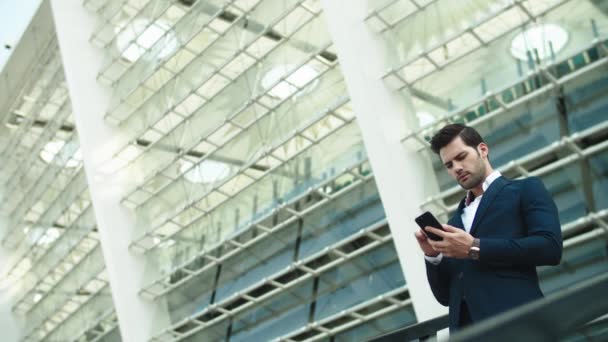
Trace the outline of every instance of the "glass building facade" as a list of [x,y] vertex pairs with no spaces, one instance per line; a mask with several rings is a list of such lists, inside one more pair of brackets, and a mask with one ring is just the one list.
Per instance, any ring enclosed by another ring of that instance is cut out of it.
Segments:
[[4,117],[2,156],[4,161],[2,168],[2,179],[3,245],[10,252],[4,266],[3,281],[9,286],[12,299],[12,312],[20,318],[22,341],[48,341],[89,340],[111,333],[117,324],[103,257],[99,243],[97,227],[86,179],[63,68],[56,38],[52,33],[31,70],[32,76],[24,82],[18,97],[10,105],[10,109]]
[[[21,341],[132,341],[131,331],[141,330],[149,341],[361,341],[420,321],[404,272],[410,262],[423,263],[423,259],[404,260],[385,207],[387,199],[373,168],[377,158],[364,144],[365,133],[348,78],[339,61],[344,58],[327,24],[341,19],[327,15],[325,0],[85,0],[45,1],[30,25],[51,22],[47,35],[33,39],[26,33],[3,73],[4,78],[22,51],[34,44],[40,52],[22,69],[23,81],[11,88],[11,97],[1,104],[0,181],[2,249],[8,257],[1,273]],[[541,177],[558,206],[564,241],[564,255],[560,266],[539,268],[543,292],[553,293],[608,270],[608,70],[608,6],[605,1],[529,0],[524,1],[424,0],[356,0],[367,7],[366,15],[358,19],[388,50],[385,73],[377,74],[390,94],[409,99],[403,113],[416,123],[398,136],[404,147],[426,157],[434,174],[415,181],[439,190],[426,199],[415,199],[416,208],[431,211],[445,221],[464,195],[429,149],[428,139],[444,123],[463,122],[478,129],[489,145],[491,164],[509,178]],[[75,17],[93,26],[83,50],[95,51],[98,62],[87,61],[84,51],[82,65],[94,65],[96,90],[104,94],[102,131],[110,131],[113,137],[95,145],[80,129],[96,130],[78,98],[74,58],[79,52],[69,48],[65,13],[69,1]],[[118,205],[130,218],[120,236],[102,208],[106,200],[100,185],[112,178],[129,180],[118,185]],[[118,262],[112,256],[115,240],[138,263]],[[91,152],[98,148],[112,151],[98,162]],[[155,308],[135,317],[128,307]],[[138,283],[136,295],[124,289],[124,282]],[[119,272],[132,273],[132,279],[120,279]],[[141,327],[140,320],[155,321],[150,327]],[[391,185],[407,193],[406,183]]]

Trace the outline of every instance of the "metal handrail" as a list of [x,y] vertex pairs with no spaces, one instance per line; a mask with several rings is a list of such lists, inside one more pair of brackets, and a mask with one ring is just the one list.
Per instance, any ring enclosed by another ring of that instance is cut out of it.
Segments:
[[[520,307],[511,310],[462,330],[449,337],[451,342],[489,341],[498,342],[510,342],[516,340],[527,340],[545,342],[555,341],[596,322],[604,321],[603,317],[608,313],[608,300],[601,300],[608,291],[608,272],[598,276],[584,281],[572,287]],[[437,332],[448,326],[448,316],[444,315],[370,339],[369,342],[379,342],[425,340],[436,336]]]
[[586,280],[572,287],[545,298],[514,309],[461,331],[449,339],[454,342],[477,341],[509,342],[519,339],[547,342],[556,341],[578,330],[591,321],[608,313],[608,300],[602,300],[608,291],[608,272],[599,276]]
[[449,320],[448,319],[448,314],[446,314],[429,320],[415,324],[409,326],[389,333],[372,338],[367,342],[378,342],[401,341],[426,340],[436,336],[437,332],[448,327]]

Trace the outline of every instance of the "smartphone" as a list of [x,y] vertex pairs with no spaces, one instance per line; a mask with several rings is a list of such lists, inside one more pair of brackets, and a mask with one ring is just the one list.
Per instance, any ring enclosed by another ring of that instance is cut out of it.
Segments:
[[430,239],[436,241],[440,241],[444,239],[437,235],[427,231],[424,229],[427,225],[439,229],[443,230],[442,226],[436,218],[429,212],[427,211],[415,218],[416,223],[418,224],[423,231]]

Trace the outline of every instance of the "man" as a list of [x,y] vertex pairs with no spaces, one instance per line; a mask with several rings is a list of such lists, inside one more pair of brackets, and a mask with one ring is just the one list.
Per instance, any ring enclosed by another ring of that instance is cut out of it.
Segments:
[[442,128],[431,140],[431,149],[439,155],[448,172],[467,193],[448,223],[443,225],[444,231],[430,227],[423,229],[443,237],[442,241],[429,240],[424,231],[419,229],[415,234],[426,260],[427,276],[434,295],[441,304],[449,306],[449,321],[451,331],[542,297],[535,266],[559,264],[562,252],[561,228],[555,204],[540,180],[533,177],[520,180],[508,180],[492,168],[489,159],[489,148],[477,131],[470,127],[453,123]]

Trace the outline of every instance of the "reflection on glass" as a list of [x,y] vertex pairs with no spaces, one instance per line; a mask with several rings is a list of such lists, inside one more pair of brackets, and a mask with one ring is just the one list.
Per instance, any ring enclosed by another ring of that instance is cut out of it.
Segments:
[[46,246],[52,244],[61,234],[60,230],[52,227],[47,229],[43,227],[35,227],[30,229],[26,227],[24,229],[24,233],[28,234],[28,241],[32,244],[41,245]]
[[432,123],[436,120],[434,116],[428,112],[422,111],[420,111],[416,113],[416,114],[419,120],[419,125],[422,127]]
[[533,53],[533,57],[543,60],[555,55],[564,48],[568,41],[568,33],[560,26],[553,24],[540,24],[527,29],[514,37],[512,41],[510,50],[513,56],[521,60],[528,61],[528,52]]
[[7,127],[11,129],[15,129],[21,125],[24,122],[25,118],[24,116],[17,114],[12,114],[6,122],[5,124],[6,126]]
[[172,246],[175,244],[175,240],[171,239],[169,239],[165,241],[161,241],[161,239],[157,237],[155,237],[153,238],[154,244],[158,245],[161,248],[167,248]]
[[[164,44],[158,55],[159,58],[164,58],[176,50],[178,44],[174,34],[170,30],[170,26],[160,20],[154,22],[141,18],[137,18],[131,23],[121,32],[116,36],[116,45],[124,58],[131,62],[136,61],[162,37],[167,33],[167,38]],[[116,32],[122,30],[118,26]],[[126,24],[123,23],[122,27]]]
[[563,253],[562,261],[560,265],[556,267],[543,267],[539,268],[539,276],[541,280],[541,287],[544,293],[554,293],[574,285],[584,280],[608,271],[608,252],[605,247],[605,242],[601,239],[593,239],[582,244],[566,247]]
[[[82,160],[82,151],[72,142],[67,143],[67,147],[65,141],[58,141],[60,140],[47,143],[40,153],[41,159],[48,163],[52,163],[56,165],[69,168],[73,168],[79,166]],[[78,149],[72,154],[73,149]]]
[[335,336],[335,341],[360,341],[381,335],[384,333],[405,327],[416,322],[416,317],[412,306],[408,306],[403,308],[378,317],[374,319],[342,331]]
[[[308,65],[304,65],[291,74],[291,72],[296,66],[292,64],[285,64],[276,66],[269,70],[262,78],[261,83],[264,89],[270,89],[269,94],[275,97],[282,99],[288,98],[292,94],[304,86],[317,77],[318,73],[314,68]],[[314,80],[309,86],[302,90],[302,93],[311,92],[318,84],[318,80]]]
[[205,160],[193,167],[193,163],[188,161],[183,161],[180,167],[180,171],[188,181],[195,183],[212,183],[225,178],[229,174],[230,168],[227,164],[211,160]]

